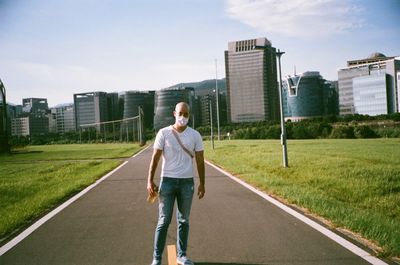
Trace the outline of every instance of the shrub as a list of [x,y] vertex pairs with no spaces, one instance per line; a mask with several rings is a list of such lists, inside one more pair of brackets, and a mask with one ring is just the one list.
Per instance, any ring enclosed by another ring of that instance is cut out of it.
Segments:
[[342,139],[351,138],[349,139],[355,138],[354,131],[354,127],[350,126],[338,126],[333,128],[331,133],[329,138]]
[[357,138],[376,138],[380,137],[368,126],[365,126],[365,125],[363,126],[358,126],[354,128],[354,136]]

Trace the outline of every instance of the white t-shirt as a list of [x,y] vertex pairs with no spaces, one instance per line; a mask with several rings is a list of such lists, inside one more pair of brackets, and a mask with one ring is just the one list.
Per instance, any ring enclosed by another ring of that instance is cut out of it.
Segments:
[[[158,149],[163,151],[163,157],[161,177],[182,178],[194,178],[193,164],[192,159],[182,148],[173,134],[172,130],[174,130],[172,126],[168,126],[159,130],[154,143],[154,149]],[[194,152],[203,150],[203,145],[201,136],[199,132],[189,127],[188,127],[181,133],[177,132],[178,135],[183,145],[194,154]]]

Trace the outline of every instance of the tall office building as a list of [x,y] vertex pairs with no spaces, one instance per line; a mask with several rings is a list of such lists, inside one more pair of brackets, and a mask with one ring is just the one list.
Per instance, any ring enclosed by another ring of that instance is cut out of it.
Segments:
[[49,131],[49,124],[52,118],[50,111],[48,107],[47,99],[43,98],[24,98],[22,101],[22,113],[21,113],[11,120],[11,135],[16,136],[27,136],[46,135]]
[[347,67],[338,70],[339,104],[340,115],[353,114],[378,115],[399,112],[400,108],[400,103],[399,99],[400,93],[400,57],[387,57],[380,53],[375,53],[366,59],[347,61]]
[[107,121],[111,121],[118,120],[122,119],[122,116],[120,112],[119,101],[119,94],[116,92],[112,93],[107,93]]
[[48,111],[49,110],[48,106],[47,99],[43,98],[27,98],[23,99],[23,112],[35,114],[36,116],[39,115],[45,115]]
[[211,124],[211,116],[212,118],[213,127],[218,125],[217,124],[217,118],[216,101],[216,97],[214,93],[212,94],[208,94],[198,97],[199,101],[200,109],[200,124],[203,126],[210,126]]
[[293,76],[287,76],[283,81],[283,106],[285,119],[299,120],[316,117],[320,117],[330,115],[337,115],[337,94],[333,85],[322,78],[319,72],[308,71],[308,72]]
[[279,100],[276,61],[276,50],[266,38],[254,39],[230,42],[228,44],[228,49],[225,53],[225,66],[226,74],[227,96],[228,120],[235,123],[240,122],[250,122],[268,120],[278,120],[280,116],[279,107]]
[[139,115],[139,107],[141,107],[143,111],[144,117],[144,128],[153,128],[154,108],[154,91],[127,91],[124,95],[124,105],[123,118],[125,119],[137,116]]
[[11,120],[11,135],[14,136],[30,136],[45,135],[50,132],[49,131],[49,117],[47,116],[37,116],[30,114],[23,114],[21,117],[15,118]]
[[68,132],[75,131],[75,115],[74,104],[62,104],[64,105],[59,105],[55,107],[52,109],[52,113],[55,114],[55,118],[56,122],[55,126],[56,128],[56,132],[60,135],[62,135]]
[[[195,108],[194,103],[195,100],[194,89],[190,87],[184,87],[182,88],[178,87],[176,88],[172,88],[160,90],[155,92],[155,103],[154,110],[155,108],[154,123],[154,127],[157,131],[159,129],[175,123],[173,112],[177,103],[182,102],[182,101],[188,103],[191,109],[192,110]],[[193,121],[198,119],[194,116],[196,113],[192,111],[190,119],[191,123],[193,127]]]
[[[79,130],[83,125],[92,124],[103,122],[107,121],[108,116],[107,111],[107,93],[103,92],[90,92],[86,93],[74,94],[75,121],[76,130]],[[101,130],[100,125],[96,125],[95,128],[99,131]]]

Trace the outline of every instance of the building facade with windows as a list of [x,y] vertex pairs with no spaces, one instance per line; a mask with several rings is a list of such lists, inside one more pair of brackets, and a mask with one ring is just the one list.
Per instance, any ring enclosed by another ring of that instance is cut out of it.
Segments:
[[338,106],[337,93],[334,86],[330,83],[323,79],[319,72],[313,71],[309,71],[298,75],[292,76],[287,76],[283,81],[283,102],[284,116],[286,120],[290,119],[292,121],[338,114]]
[[45,135],[50,132],[49,131],[49,118],[46,116],[37,116],[30,114],[25,114],[25,116],[12,119],[11,122],[11,132],[12,136],[32,136]]
[[52,113],[55,117],[55,131],[57,134],[62,135],[68,132],[76,131],[75,130],[75,113],[74,104],[62,104],[64,105],[59,105],[53,108],[52,109]]
[[244,122],[251,122],[269,120],[278,120],[280,115],[279,108],[279,100],[276,61],[276,50],[266,38],[259,38],[247,40],[228,42],[228,51],[225,51],[225,67],[226,75],[227,97],[228,120],[233,123]]
[[124,95],[124,99],[123,118],[125,119],[135,117],[139,115],[139,107],[142,108],[144,116],[144,128],[153,128],[154,108],[154,91],[127,91]]
[[[107,109],[107,92],[90,92],[86,93],[74,94],[75,123],[76,130],[79,130],[86,125],[98,123],[107,121],[108,116]],[[97,131],[101,130],[100,125],[95,126]]]
[[380,53],[373,53],[369,58],[358,60],[348,61],[346,68],[339,69],[338,74],[339,96],[339,107],[340,115],[354,114],[377,115],[399,112],[400,108],[400,103],[399,99],[400,91],[399,85],[400,75],[400,57],[387,57]]
[[43,98],[24,98],[22,101],[22,112],[18,114],[17,105],[15,111],[11,120],[11,136],[33,136],[44,135],[48,134],[50,130],[50,126],[53,120],[52,117],[51,112],[48,107],[47,99]]
[[[154,129],[157,130],[164,127],[174,124],[175,122],[173,115],[173,112],[175,109],[176,104],[183,101],[189,104],[191,110],[195,109],[195,98],[194,89],[190,87],[178,87],[166,89],[155,91],[154,122]],[[189,123],[193,127],[193,121],[197,119],[195,112],[191,111],[191,115]]]
[[47,99],[45,98],[24,98],[23,101],[23,112],[27,113],[31,113],[37,115],[44,115],[48,112],[49,108],[48,106]]

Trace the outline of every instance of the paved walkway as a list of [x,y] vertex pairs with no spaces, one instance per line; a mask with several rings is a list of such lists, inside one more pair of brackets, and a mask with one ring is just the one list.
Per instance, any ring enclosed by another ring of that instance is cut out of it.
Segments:
[[[150,264],[152,253],[153,237],[157,216],[157,205],[146,203],[146,178],[152,150],[150,148],[133,158],[129,159],[128,163],[72,204],[45,223],[17,245],[0,257],[0,264],[5,265],[18,264],[25,265],[30,264],[47,265],[51,264],[142,265]],[[206,171],[206,196],[203,200],[194,199],[191,220],[191,228],[188,253],[196,264],[210,265],[215,264],[242,264],[247,265],[262,264],[370,264],[369,263],[297,219],[237,183],[208,165]],[[176,244],[176,223],[172,222],[166,244]],[[163,261],[166,265],[168,260],[165,253]]]

